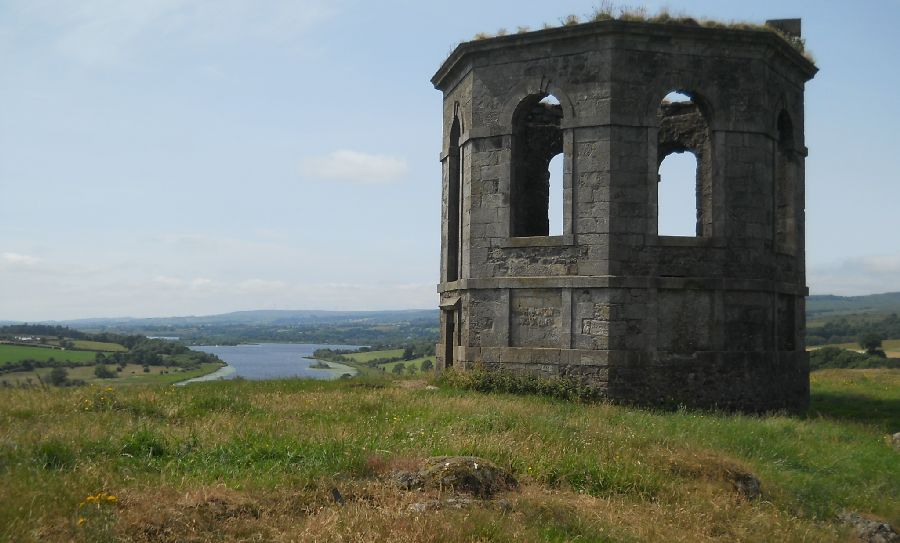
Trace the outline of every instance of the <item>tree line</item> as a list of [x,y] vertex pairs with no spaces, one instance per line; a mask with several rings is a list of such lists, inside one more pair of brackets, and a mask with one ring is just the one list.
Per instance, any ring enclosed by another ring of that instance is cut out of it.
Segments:
[[827,321],[822,327],[808,328],[806,342],[810,346],[829,344],[857,342],[859,338],[867,334],[873,334],[884,339],[893,338],[900,338],[900,317],[894,313],[877,320],[850,319],[843,317]]

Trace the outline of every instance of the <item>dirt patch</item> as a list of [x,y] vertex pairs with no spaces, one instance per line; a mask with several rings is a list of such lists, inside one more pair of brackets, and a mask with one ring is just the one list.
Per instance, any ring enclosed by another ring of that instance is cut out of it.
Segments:
[[687,477],[703,479],[723,484],[747,500],[756,500],[762,496],[762,485],[758,478],[746,467],[734,460],[711,453],[695,453],[673,454],[669,460],[669,468],[673,473]]

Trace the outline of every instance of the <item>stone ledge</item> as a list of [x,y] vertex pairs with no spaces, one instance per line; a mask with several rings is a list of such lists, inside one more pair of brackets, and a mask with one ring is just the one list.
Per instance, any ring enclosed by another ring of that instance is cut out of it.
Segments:
[[574,236],[570,235],[558,235],[554,236],[541,236],[519,237],[511,237],[500,241],[499,247],[506,248],[539,247],[554,247],[574,245]]
[[[692,354],[675,353],[663,351],[599,350],[553,348],[521,347],[473,347],[457,346],[454,350],[455,361],[467,364],[526,364],[556,368],[563,366],[586,366],[609,367],[671,368],[684,365],[688,367],[719,362],[725,359],[743,358],[749,361],[775,356],[781,359],[792,359],[800,355],[805,355],[806,351],[698,351]],[[438,352],[443,352],[444,344],[437,344]]]
[[654,277],[605,275],[603,276],[550,276],[461,279],[457,281],[438,285],[438,292],[442,294],[456,291],[531,288],[627,288],[650,289],[681,289],[735,291],[770,292],[800,296],[808,296],[808,287],[762,279],[743,279],[704,277]]

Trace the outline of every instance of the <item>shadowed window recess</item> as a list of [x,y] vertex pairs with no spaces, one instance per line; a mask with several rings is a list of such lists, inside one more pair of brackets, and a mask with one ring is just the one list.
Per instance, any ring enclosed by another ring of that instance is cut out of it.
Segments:
[[[518,106],[513,117],[513,138],[510,198],[510,235],[514,237],[547,236],[562,233],[562,183],[563,137],[561,127],[563,112],[558,99],[548,93],[527,96]],[[552,176],[551,167],[552,161],[557,174]],[[555,224],[551,228],[551,215]],[[556,212],[551,214],[551,204]]]

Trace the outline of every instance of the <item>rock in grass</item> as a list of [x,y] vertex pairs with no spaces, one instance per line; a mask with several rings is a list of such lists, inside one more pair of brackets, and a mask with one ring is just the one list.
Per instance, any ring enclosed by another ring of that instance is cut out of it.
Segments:
[[758,499],[761,495],[761,483],[753,474],[741,471],[730,471],[727,476],[736,491],[745,498],[752,501]]
[[506,471],[491,462],[481,458],[469,456],[446,456],[427,459],[418,475],[423,486],[451,492],[465,492],[481,498],[489,498],[498,492],[518,488],[518,483],[514,477]]
[[900,542],[900,536],[889,524],[882,522],[866,518],[857,513],[851,512],[843,513],[838,516],[839,520],[853,529],[859,539],[867,543],[896,543]]
[[423,487],[422,481],[418,474],[419,473],[408,471],[394,471],[389,475],[389,480],[394,486],[403,490],[408,490],[419,489]]
[[896,432],[898,433],[894,433],[891,437],[891,443],[894,449],[898,451],[900,451],[900,432]]

